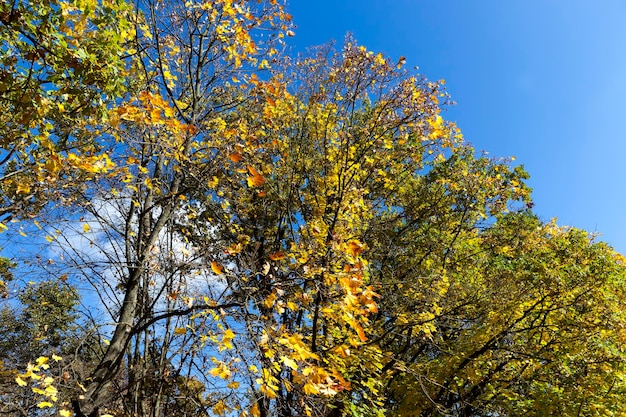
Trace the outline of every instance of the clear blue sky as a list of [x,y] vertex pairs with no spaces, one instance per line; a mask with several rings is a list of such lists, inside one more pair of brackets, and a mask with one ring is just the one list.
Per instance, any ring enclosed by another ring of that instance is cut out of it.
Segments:
[[467,139],[479,150],[488,151],[491,156],[514,156],[530,172],[536,211],[545,221],[556,216],[560,224],[598,232],[621,253],[626,252],[625,180],[626,174],[626,9],[625,0],[531,0],[519,1],[497,0],[320,0],[314,1],[292,0],[289,9],[297,26],[296,37],[289,39],[297,50],[334,39],[341,43],[347,31],[353,33],[357,40],[371,50],[385,53],[395,59],[405,55],[408,66],[419,66],[421,73],[434,80],[443,78],[457,105],[447,111],[446,118],[457,122]]

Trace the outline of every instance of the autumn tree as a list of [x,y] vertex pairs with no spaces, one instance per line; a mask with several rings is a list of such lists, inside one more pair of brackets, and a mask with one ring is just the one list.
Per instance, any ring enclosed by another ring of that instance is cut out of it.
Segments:
[[392,297],[386,291],[381,298],[381,342],[393,351],[393,359],[387,363],[387,403],[393,416],[448,414],[462,416],[495,415],[619,415],[623,412],[621,398],[623,394],[624,352],[621,347],[624,337],[622,304],[624,297],[624,259],[602,243],[596,243],[583,231],[540,222],[532,213],[523,211],[499,216],[498,221],[488,227],[469,229],[457,237],[446,260],[446,269],[440,268],[438,259],[432,253],[414,258],[420,260],[410,272],[387,281]]
[[[68,379],[71,374],[82,371],[86,366],[84,362],[96,357],[96,353],[88,351],[93,347],[88,333],[81,330],[78,320],[78,295],[76,290],[55,280],[29,285],[19,295],[19,304],[5,305],[0,311],[0,332],[3,336],[0,346],[0,355],[2,359],[0,366],[0,396],[1,412],[5,414],[25,416],[33,415],[38,410],[41,415],[46,415],[36,407],[43,399],[36,393],[22,389],[16,382],[16,378],[26,364],[47,361],[54,363],[52,356],[65,359],[63,364],[52,368],[53,374],[60,381]],[[60,384],[56,394],[60,397],[69,397],[72,390],[65,390],[66,384]]]
[[[222,138],[211,134],[250,95],[236,83],[249,77],[246,72],[266,69],[287,29],[288,16],[276,2],[214,1],[208,2],[138,3],[132,35],[125,46],[129,59],[124,99],[111,104],[102,119],[92,123],[93,132],[100,142],[107,145],[105,171],[90,177],[92,187],[81,189],[62,205],[55,207],[50,221],[37,223],[50,234],[46,237],[55,247],[60,257],[58,267],[71,271],[69,276],[95,286],[100,301],[116,324],[99,364],[87,378],[78,382],[85,391],[72,400],[75,415],[97,415],[107,409],[137,415],[181,415],[192,411],[201,414],[212,408],[218,411],[226,409],[221,396],[207,394],[206,371],[207,356],[194,353],[201,345],[200,335],[185,336],[190,317],[196,310],[218,310],[231,304],[217,304],[191,286],[209,280],[206,261],[193,263],[198,258],[174,232],[174,224],[188,204],[188,195],[197,180],[212,181],[216,170],[215,153],[229,144]],[[221,341],[228,346],[229,333],[225,333]],[[186,405],[176,400],[182,394]],[[69,404],[61,404],[65,414]]]
[[[441,82],[431,82],[387,57],[369,51],[349,36],[340,50],[324,45],[299,58],[282,55],[285,39],[292,34],[289,14],[275,0],[139,1],[131,8],[120,3],[30,4],[50,13],[52,36],[69,58],[55,66],[32,65],[47,72],[33,88],[53,102],[27,132],[25,122],[15,128],[34,136],[26,146],[7,153],[16,155],[5,177],[7,217],[21,212],[37,218],[31,233],[40,233],[54,262],[45,269],[66,283],[90,287],[95,322],[101,326],[93,345],[103,349],[86,372],[62,382],[74,388],[70,400],[47,397],[40,407],[65,416],[133,415],[140,416],[264,416],[503,415],[620,412],[623,328],[622,259],[605,246],[591,243],[583,232],[542,223],[529,213],[530,193],[523,168],[477,155],[454,124],[443,120],[442,107],[449,101]],[[18,380],[47,394],[61,381],[44,367],[46,359],[36,358]],[[95,79],[99,60],[78,71],[71,56],[81,61],[82,41],[56,41],[80,29],[89,53],[108,53],[112,63]],[[68,103],[78,103],[86,90],[92,100],[64,119]],[[105,49],[101,36],[89,30],[96,28],[118,34]],[[20,28],[15,36],[29,48],[33,41]],[[25,166],[34,167],[35,176],[20,177]],[[6,9],[10,23],[12,10],[32,10],[22,5]],[[46,87],[44,81],[58,79],[62,86]],[[34,8],[28,21],[44,19]],[[43,374],[51,384],[36,388]],[[63,85],[76,79],[75,89]]]

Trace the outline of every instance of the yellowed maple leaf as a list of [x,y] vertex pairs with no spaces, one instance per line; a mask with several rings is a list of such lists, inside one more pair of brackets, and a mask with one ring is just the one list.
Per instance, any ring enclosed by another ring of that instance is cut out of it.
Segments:
[[213,408],[213,412],[218,415],[224,415],[226,411],[226,405],[223,400],[221,400],[217,402],[217,403]]
[[217,262],[213,261],[211,263],[211,269],[214,273],[218,275],[222,275],[224,272],[224,268],[216,263]]
[[359,255],[364,251],[365,247],[365,245],[356,240],[352,240],[348,242],[347,248],[347,252],[351,255],[355,257]]
[[29,184],[22,182],[20,182],[17,186],[16,192],[19,194],[28,194],[31,190],[31,188]]
[[265,182],[265,178],[254,168],[250,166],[246,167],[251,175],[247,179],[248,186],[253,187],[257,187],[262,186]]

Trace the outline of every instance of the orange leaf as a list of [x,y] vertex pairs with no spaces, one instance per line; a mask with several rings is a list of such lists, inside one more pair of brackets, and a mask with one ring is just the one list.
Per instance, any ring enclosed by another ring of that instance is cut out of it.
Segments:
[[346,320],[350,326],[356,331],[361,341],[364,342],[368,340],[368,339],[362,327],[353,317],[350,317]]
[[284,252],[278,251],[280,252],[276,252],[269,255],[269,258],[274,261],[277,261],[282,260],[287,258],[286,254]]
[[219,275],[223,274],[223,267],[219,265],[214,261],[212,261],[211,266],[212,271],[216,274]]
[[241,154],[237,152],[235,152],[229,155],[228,156],[229,159],[234,162],[240,162],[242,158]]
[[248,186],[252,187],[255,186],[261,186],[265,183],[265,179],[264,178],[257,170],[250,166],[247,167],[251,175],[247,179]]
[[355,257],[362,253],[366,247],[361,243],[357,241],[353,240],[349,242],[348,243],[347,252],[351,255]]
[[355,327],[359,337],[362,342],[364,342],[368,340],[363,329],[360,325],[357,324]]

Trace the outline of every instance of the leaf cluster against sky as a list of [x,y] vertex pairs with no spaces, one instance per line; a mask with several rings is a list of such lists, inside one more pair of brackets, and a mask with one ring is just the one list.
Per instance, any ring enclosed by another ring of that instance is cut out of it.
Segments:
[[494,157],[513,156],[531,173],[530,186],[534,189],[535,211],[545,219],[558,217],[560,223],[599,232],[605,240],[622,252],[626,249],[626,218],[623,214],[624,197],[621,191],[626,172],[622,161],[626,148],[625,134],[621,124],[626,108],[623,97],[626,92],[626,49],[622,46],[626,35],[626,4],[618,0],[607,0],[603,2],[542,0],[507,2],[496,0],[469,2],[461,0],[400,0],[391,2],[379,0],[323,0],[315,2],[291,1],[290,10],[298,27],[292,43],[300,50],[333,39],[341,42],[347,31],[352,32],[358,41],[372,50],[385,52],[394,57],[406,56],[408,66],[417,66],[430,79],[443,79],[457,106],[449,110],[446,118],[457,121],[465,136],[478,150],[484,150]]

